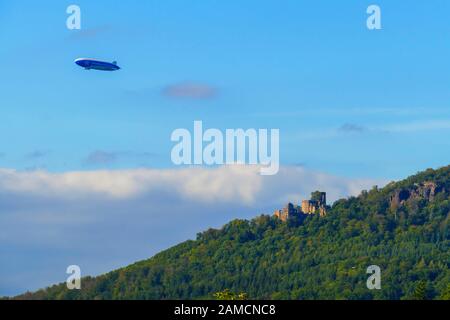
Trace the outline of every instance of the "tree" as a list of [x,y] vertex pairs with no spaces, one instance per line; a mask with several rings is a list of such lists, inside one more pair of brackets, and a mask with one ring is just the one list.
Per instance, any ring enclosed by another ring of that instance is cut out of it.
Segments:
[[247,294],[243,292],[236,294],[237,293],[232,293],[229,289],[225,289],[225,290],[215,293],[214,296],[217,300],[247,300]]
[[423,280],[422,280],[417,283],[413,296],[413,299],[416,300],[426,300],[426,282]]
[[450,284],[449,284],[442,294],[440,298],[442,300],[450,300]]

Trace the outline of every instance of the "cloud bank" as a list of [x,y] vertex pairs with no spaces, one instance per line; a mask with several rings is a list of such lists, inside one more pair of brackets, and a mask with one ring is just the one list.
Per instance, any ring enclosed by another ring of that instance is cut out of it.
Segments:
[[17,196],[26,197],[30,195],[41,197],[59,199],[73,199],[94,198],[117,201],[125,200],[130,201],[150,194],[154,192],[167,192],[181,199],[187,199],[201,203],[209,202],[228,203],[238,203],[252,206],[259,203],[273,204],[285,201],[288,196],[292,194],[296,197],[306,197],[312,190],[321,189],[328,191],[332,200],[339,198],[357,194],[364,188],[369,188],[375,184],[385,183],[381,180],[365,179],[347,179],[315,171],[308,170],[302,167],[282,167],[279,174],[273,177],[264,177],[259,174],[259,166],[234,165],[215,168],[160,169],[101,170],[60,173],[51,173],[43,170],[33,171],[18,171],[10,169],[0,169],[0,193],[13,193]]

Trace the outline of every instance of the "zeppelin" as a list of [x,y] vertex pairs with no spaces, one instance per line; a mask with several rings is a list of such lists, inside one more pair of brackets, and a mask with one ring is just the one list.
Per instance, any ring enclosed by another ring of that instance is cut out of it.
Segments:
[[94,59],[84,58],[79,58],[74,61],[77,65],[86,69],[87,70],[91,70],[91,69],[103,71],[115,71],[121,69],[117,64],[117,62],[115,61],[111,63],[110,62],[106,62]]

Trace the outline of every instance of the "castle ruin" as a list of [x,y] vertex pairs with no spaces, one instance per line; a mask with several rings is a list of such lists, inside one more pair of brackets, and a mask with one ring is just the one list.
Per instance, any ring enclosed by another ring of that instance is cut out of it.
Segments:
[[311,199],[301,201],[301,206],[294,206],[292,203],[288,203],[283,209],[274,211],[274,216],[285,222],[289,220],[290,218],[295,217],[308,215],[319,214],[321,217],[326,215],[327,213],[326,196],[325,192],[316,191],[311,194]]

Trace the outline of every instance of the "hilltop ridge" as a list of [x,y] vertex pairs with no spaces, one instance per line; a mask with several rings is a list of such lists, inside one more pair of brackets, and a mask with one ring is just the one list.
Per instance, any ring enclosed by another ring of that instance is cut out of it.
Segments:
[[[430,169],[398,182],[393,182],[382,188],[374,187],[368,191],[362,191],[360,196],[337,200],[331,207],[327,207],[322,194],[313,192],[314,213],[322,205],[326,210],[326,214],[307,214],[301,219],[280,218],[286,211],[277,211],[274,216],[262,215],[251,220],[233,220],[220,229],[212,229],[199,233],[196,240],[189,240],[162,252],[149,259],[95,278],[83,278],[82,290],[69,290],[62,284],[16,297],[18,299],[184,299],[213,298],[214,293],[226,289],[236,292],[245,292],[251,299],[450,299],[450,234],[448,225],[450,208],[450,166],[435,170]],[[371,264],[381,267],[382,290],[369,290],[366,286],[367,275],[366,270]],[[319,196],[320,204],[314,196]]]

